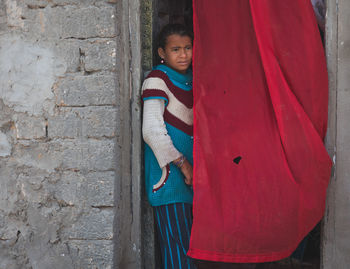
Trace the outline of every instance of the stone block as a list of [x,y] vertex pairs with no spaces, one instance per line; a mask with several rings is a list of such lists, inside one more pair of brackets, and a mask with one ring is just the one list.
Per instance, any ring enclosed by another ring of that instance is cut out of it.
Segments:
[[48,221],[48,219],[40,214],[37,209],[32,210],[29,208],[28,212],[29,222],[32,229],[32,232],[29,238],[26,238],[26,253],[28,257],[28,262],[32,267],[30,268],[45,269],[51,268],[64,269],[74,269],[73,263],[70,254],[68,246],[64,243],[61,243],[57,235],[59,228],[59,226]]
[[[64,1],[56,4],[49,0],[50,4],[45,6],[39,3],[25,4],[24,1],[12,9],[11,20],[7,19],[7,24],[10,26],[20,27],[32,37],[43,40],[49,39],[52,40],[67,40],[71,39],[79,40],[95,38],[112,38],[116,37],[116,12],[115,8],[107,5],[88,5],[88,0],[80,1],[77,4],[73,3],[67,3],[68,1]],[[17,2],[15,1],[7,1],[10,2]]]
[[117,81],[114,75],[91,75],[89,76],[79,76],[67,77],[59,81],[55,90],[56,99],[57,105],[62,106],[78,106],[101,105],[116,105],[116,95]]
[[1,196],[0,203],[0,209],[1,207],[0,214],[0,233],[2,233],[4,228],[5,228],[6,222],[4,222],[4,216],[16,211],[20,205],[20,204],[15,205],[19,198],[19,194],[20,192],[17,183],[16,165],[12,164],[12,165],[8,162],[3,162],[0,157],[0,198]]
[[[24,165],[28,167],[41,169],[49,172],[53,172],[58,169],[69,169],[81,171],[112,171],[116,166],[116,160],[120,160],[118,156],[120,153],[115,151],[115,143],[114,139],[105,139],[101,140],[93,139],[71,140],[66,139],[64,140],[56,140],[49,142],[35,142],[27,140],[22,140],[21,143],[17,143],[13,148],[13,152],[12,156],[16,159],[18,165]],[[25,143],[22,141],[28,141]]]
[[99,138],[104,137],[114,137],[117,123],[117,112],[116,108],[107,106],[108,107],[82,107],[78,108],[62,107],[59,110],[58,114],[49,118],[48,125],[49,138],[57,137],[66,138],[89,137]]
[[68,243],[69,248],[74,256],[74,253],[78,258],[75,259],[75,268],[94,269],[112,269],[113,259],[113,242],[110,240],[70,240]]
[[117,112],[116,108],[112,107],[89,107],[81,111],[82,118],[86,120],[83,121],[82,131],[83,135],[89,137],[114,137],[116,129],[117,121]]
[[83,174],[78,172],[66,171],[62,175],[60,180],[55,184],[48,187],[57,199],[70,206],[93,207],[114,207],[114,202],[113,197],[114,189],[115,171],[99,172],[94,172]]
[[55,115],[48,118],[48,138],[76,138],[82,136],[82,120],[79,116],[79,111],[75,111],[70,108],[61,108]]
[[61,38],[85,38],[108,37],[115,37],[115,11],[113,8],[103,7],[99,8],[95,7],[85,7],[87,8],[69,9],[64,10],[63,14],[58,14],[60,22],[61,28]]
[[1,98],[0,99],[0,112],[1,110],[0,117],[0,129],[1,129],[3,133],[7,133],[10,131],[14,132],[15,128],[14,129],[13,116],[14,115],[13,110],[12,110],[4,104]]
[[57,41],[53,44],[45,44],[49,47],[52,48],[53,51],[56,59],[59,59],[59,61],[56,68],[61,68],[67,73],[79,72],[81,67],[80,64],[80,47],[81,41],[79,40],[60,40],[58,41]]
[[[85,1],[77,0],[51,0],[49,1],[52,7],[60,6],[73,5],[77,6],[84,7],[93,5],[98,7],[102,6],[106,6],[106,4],[115,4],[118,1],[116,0],[98,0],[100,1],[92,0],[83,0]],[[30,0],[33,1],[42,1],[40,0]],[[108,6],[111,7],[110,5]]]
[[34,139],[45,138],[46,136],[46,125],[47,123],[45,119],[41,117],[30,117],[23,114],[22,114],[18,116],[16,122],[15,120],[15,125],[16,129],[17,139]]
[[61,166],[62,160],[62,145],[58,142],[51,142],[22,140],[13,147],[13,157],[17,162],[19,166],[23,165],[29,167],[36,168],[44,170],[48,172],[52,172],[56,169]]
[[114,139],[105,139],[101,140],[93,139],[86,139],[80,140],[66,141],[63,145],[62,156],[63,154],[63,160],[62,169],[69,169],[85,171],[102,171],[113,170],[117,165],[115,160],[119,160],[118,155],[120,153],[115,151],[115,143]]
[[12,146],[9,141],[7,137],[4,133],[0,132],[0,157],[6,157],[11,155],[12,147]]
[[114,40],[97,40],[84,44],[82,44],[81,48],[81,52],[84,56],[83,57],[84,67],[85,71],[90,72],[99,71],[104,70],[115,71],[116,65],[116,58],[117,54],[116,43]]
[[115,9],[110,7],[106,7],[86,6],[80,7],[77,5],[65,5],[59,4],[56,6],[48,6],[45,8],[35,8],[36,6],[32,5],[30,9],[24,10],[24,16],[30,20],[24,20],[24,27],[28,28],[32,27],[38,35],[58,39],[77,39],[100,38],[115,37]]
[[47,7],[45,6],[58,7],[68,6],[70,5],[84,7],[90,6],[92,5],[100,7],[101,6],[106,6],[106,4],[114,4],[118,1],[116,0],[98,0],[100,1],[92,0],[83,0],[85,1],[77,0],[26,0],[25,2],[27,6],[28,6],[32,9],[37,9]]
[[18,175],[17,182],[18,188],[20,192],[20,194],[24,195],[26,198],[26,202],[37,204],[44,204],[46,199],[49,195],[48,193],[43,187],[45,179],[45,176],[38,173],[32,172],[34,173],[29,173],[25,172],[27,173],[22,173]]
[[76,222],[71,225],[67,226],[63,228],[61,233],[62,237],[67,239],[94,240],[111,240],[113,237],[113,226],[114,212],[113,208],[104,209],[91,208],[89,211],[81,215]]

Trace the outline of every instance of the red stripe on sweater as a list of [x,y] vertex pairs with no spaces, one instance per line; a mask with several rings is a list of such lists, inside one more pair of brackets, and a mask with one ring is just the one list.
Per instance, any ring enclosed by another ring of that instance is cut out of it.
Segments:
[[189,125],[184,122],[172,114],[166,109],[165,108],[164,115],[164,121],[168,123],[178,129],[182,131],[188,135],[192,136],[193,134],[193,125]]
[[144,90],[141,97],[142,97],[142,101],[144,98],[153,97],[162,97],[167,98],[165,99],[169,101],[168,95],[162,90],[156,89],[147,89],[145,90]]
[[158,70],[154,70],[153,69],[147,77],[148,78],[159,78],[163,80],[166,84],[168,88],[180,102],[184,104],[186,107],[191,109],[193,106],[193,96],[192,89],[188,91],[182,89],[174,85],[169,78],[163,71]]

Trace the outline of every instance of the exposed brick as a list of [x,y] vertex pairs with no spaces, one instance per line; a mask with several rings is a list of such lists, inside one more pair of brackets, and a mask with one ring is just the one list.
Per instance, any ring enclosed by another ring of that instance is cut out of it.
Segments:
[[66,109],[63,109],[55,115],[51,117],[49,117],[48,122],[48,134],[49,138],[59,137],[64,138],[73,138],[81,136],[82,128],[82,120],[79,116],[79,112],[75,112],[70,108]]
[[105,70],[115,71],[116,63],[116,42],[113,40],[95,40],[94,42],[90,42],[82,45],[81,50],[84,55],[83,59],[85,71],[90,72]]
[[65,171],[62,175],[60,181],[55,184],[56,185],[47,186],[56,198],[66,204],[71,205],[92,207],[110,207],[114,205],[113,196],[115,172],[111,171],[103,172],[92,172],[85,174],[77,172]]
[[99,268],[108,269],[112,269],[113,259],[113,244],[111,240],[71,240],[67,243],[70,249],[77,257],[79,255],[80,259],[75,261],[75,268],[94,269]]
[[80,40],[59,40],[54,43],[53,49],[57,58],[61,60],[59,64],[58,62],[56,68],[63,68],[65,73],[66,72],[70,73],[73,72],[77,72],[81,71],[80,68],[80,50],[79,50],[81,42]]
[[10,155],[12,147],[8,140],[7,136],[4,133],[0,132],[0,157],[5,157]]
[[116,155],[114,143],[114,139],[107,140],[86,139],[80,140],[66,141],[63,145],[63,169],[69,169],[87,171],[100,171],[113,170],[116,165],[116,160],[120,159]]
[[111,240],[113,236],[113,218],[114,214],[113,209],[103,209],[91,208],[87,213],[80,216],[77,222],[73,223],[72,226],[66,227],[62,230],[62,234],[64,238],[73,239],[80,239],[99,240],[103,239],[107,240]]
[[44,118],[40,117],[31,117],[21,114],[18,118],[15,123],[15,125],[17,133],[17,139],[32,139],[45,138],[46,136],[46,121]]
[[85,106],[94,105],[114,105],[116,102],[116,91],[117,83],[116,79],[114,75],[91,75],[89,76],[77,76],[69,77],[62,79],[57,83],[57,87],[55,90],[56,97],[56,101],[58,105],[69,106],[74,106],[81,105]]
[[37,4],[33,3],[25,6],[21,5],[22,15],[26,19],[21,21],[17,18],[16,23],[21,23],[25,29],[35,31],[42,36],[58,39],[66,39],[71,38],[76,39],[99,38],[116,37],[115,25],[114,21],[116,16],[114,8],[103,6],[99,7],[93,6],[87,6],[79,7],[79,5],[66,5],[64,3],[43,7],[43,5],[39,3]]
[[89,7],[85,8],[73,9],[68,9],[64,10],[63,14],[58,14],[61,23],[62,29],[62,38],[67,38],[71,37],[78,38],[105,37],[115,37],[115,32],[114,23],[115,13],[114,9],[105,7],[104,8]]
[[82,129],[82,134],[88,137],[104,137],[102,136],[110,137],[115,137],[115,132],[117,120],[117,112],[116,108],[110,107],[90,107],[81,111],[82,118],[84,118]]
[[60,143],[56,142],[36,142],[23,140],[21,143],[17,143],[14,147],[13,157],[17,160],[18,165],[22,165],[26,166],[40,169],[45,170],[49,172],[53,171],[61,165],[62,161],[62,147]]
[[85,107],[77,108],[61,107],[56,115],[49,118],[48,126],[49,138],[58,137],[64,138],[87,137],[93,137],[97,138],[104,137],[111,137],[115,136],[117,113],[116,108],[112,107]]

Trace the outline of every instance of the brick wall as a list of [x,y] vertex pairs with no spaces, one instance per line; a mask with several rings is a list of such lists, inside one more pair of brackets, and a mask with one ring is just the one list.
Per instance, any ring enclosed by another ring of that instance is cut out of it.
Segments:
[[112,268],[113,252],[114,184],[119,151],[116,142],[116,129],[118,125],[117,89],[119,84],[117,75],[118,57],[116,18],[118,14],[115,0],[0,0],[0,269],[53,268]]

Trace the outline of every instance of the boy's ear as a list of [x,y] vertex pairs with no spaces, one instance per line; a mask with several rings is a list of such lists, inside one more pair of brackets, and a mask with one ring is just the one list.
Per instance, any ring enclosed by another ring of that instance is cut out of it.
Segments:
[[164,48],[159,47],[158,50],[158,54],[160,58],[164,59],[165,57],[165,53],[163,49]]

